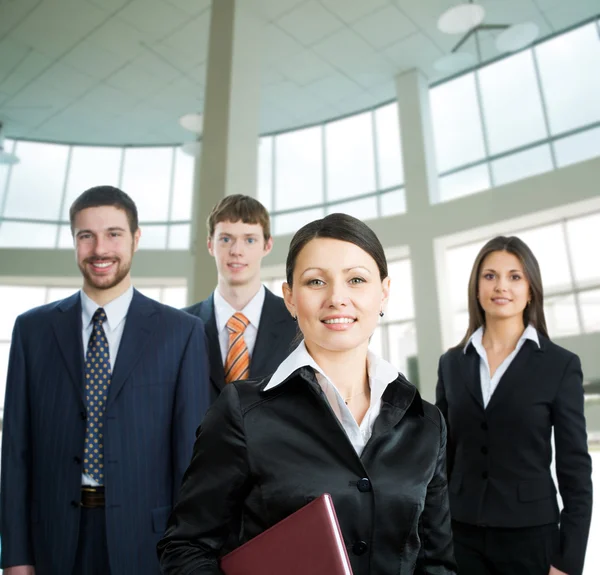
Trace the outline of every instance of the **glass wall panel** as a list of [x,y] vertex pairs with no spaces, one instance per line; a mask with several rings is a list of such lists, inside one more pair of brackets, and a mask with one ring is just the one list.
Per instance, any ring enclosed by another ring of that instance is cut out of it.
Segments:
[[371,192],[376,189],[375,178],[372,113],[368,112],[325,124],[326,146],[326,152],[327,196],[329,200],[336,200]]
[[563,227],[560,223],[540,227],[515,234],[527,244],[535,256],[540,267],[545,293],[574,289],[570,277],[569,264]]
[[190,221],[192,217],[193,194],[194,170],[195,158],[181,151],[181,148],[176,148],[174,163],[173,190],[173,195],[171,209],[171,221]]
[[600,331],[600,289],[585,291],[580,293],[579,298],[584,331],[588,333]]
[[491,164],[494,182],[496,186],[505,184],[550,171],[553,169],[550,147],[546,144],[493,161]]
[[548,136],[545,125],[541,98],[536,77],[532,52],[527,50],[484,67],[478,71],[484,115],[490,154],[495,154],[519,147],[534,141],[543,139]]
[[405,189],[400,189],[381,194],[380,198],[381,214],[383,217],[406,213],[406,208]]
[[489,189],[491,186],[488,168],[486,164],[483,164],[444,176],[439,179],[439,191],[440,201],[447,201]]
[[558,166],[561,167],[600,156],[600,127],[593,129],[564,138],[556,140],[554,144],[555,152]]
[[386,326],[378,326],[375,330],[369,342],[369,350],[376,354],[376,355],[380,357],[384,357],[383,339],[382,335],[382,331],[386,330]]
[[569,244],[569,251],[576,283],[579,287],[583,287],[600,284],[600,257],[599,253],[600,239],[600,213],[596,213],[590,215],[573,219],[567,221],[566,227]]
[[581,333],[577,313],[575,298],[573,294],[566,294],[568,295],[545,297],[544,308],[547,325],[550,338],[563,337],[567,337]]
[[58,248],[63,249],[74,249],[74,243],[70,227],[69,225],[61,225],[59,231]]
[[485,151],[479,104],[476,93],[475,76],[471,73],[439,85],[433,88],[429,92],[438,171],[443,172],[462,165],[485,158]]
[[600,121],[600,43],[598,29],[594,22],[551,39],[535,47],[538,61],[551,130],[554,135]]
[[398,186],[404,182],[403,166],[399,120],[398,106],[395,101],[394,103],[380,107],[374,111],[376,130],[377,158],[377,163],[379,179],[378,184],[379,188],[382,189]]
[[81,288],[77,287],[48,287],[46,295],[46,302],[48,303],[57,301],[65,299],[75,294]]
[[139,244],[139,249],[157,249],[161,250],[166,248],[167,234],[167,226],[159,225],[141,225],[140,227],[142,232]]
[[467,309],[468,305],[468,284],[472,268],[478,253],[487,240],[482,240],[477,242],[453,248],[447,250],[446,255],[446,274],[444,284],[448,292],[450,304],[454,310]]
[[22,247],[31,248],[55,248],[57,241],[58,225],[36,223],[14,222],[4,221],[0,223],[0,247],[9,248],[18,248]]
[[408,364],[409,358],[417,355],[416,332],[415,325],[412,321],[407,323],[393,324],[387,326],[389,337],[389,360],[391,364],[408,377]]
[[265,207],[270,213],[273,208],[272,204],[273,184],[273,137],[260,137],[258,143],[258,175],[257,198]]
[[94,186],[107,185],[119,187],[119,179],[122,155],[124,151],[120,148],[87,147],[81,146],[72,146],[69,172],[67,176],[67,183],[65,199],[61,219],[65,221],[69,221],[69,209],[74,200],[84,191]]
[[313,204],[320,204],[324,201],[323,192],[323,167],[322,126],[287,133],[275,137],[275,156],[276,166],[275,183],[276,189],[274,210],[287,210]]
[[304,225],[314,220],[319,219],[324,217],[324,208],[313,208],[315,209],[301,210],[293,213],[278,215],[273,218],[273,223],[274,235],[278,235],[293,234]]
[[133,199],[137,206],[140,222],[168,221],[169,205],[169,197],[171,186],[171,173],[173,153],[173,148],[161,148],[150,147],[146,148],[126,148],[124,158],[122,189]]
[[168,249],[179,250],[190,250],[190,238],[191,228],[190,224],[174,224],[169,227]]
[[167,305],[180,309],[186,306],[187,300],[187,286],[174,286],[172,287],[167,287],[163,288],[161,302]]
[[411,262],[408,258],[398,261],[390,262],[388,266],[388,274],[391,280],[390,291],[390,296],[385,317],[386,321],[404,320],[414,318],[414,305],[412,275]]
[[327,211],[328,214],[335,213],[345,213],[360,219],[365,220],[373,219],[377,218],[377,197],[375,196],[328,206]]
[[60,205],[63,195],[69,150],[68,146],[49,144],[43,144],[21,141],[16,144],[16,153],[20,159],[20,164],[13,165],[3,217],[39,219],[58,221],[60,214]]
[[15,320],[21,314],[35,307],[43,305],[46,300],[46,287],[18,286],[0,286],[0,341],[9,341],[11,338]]

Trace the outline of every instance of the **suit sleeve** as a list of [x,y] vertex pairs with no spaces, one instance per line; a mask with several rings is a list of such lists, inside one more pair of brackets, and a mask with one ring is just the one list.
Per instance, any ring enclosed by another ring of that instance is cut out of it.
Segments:
[[198,320],[194,324],[180,363],[174,407],[172,418],[172,451],[174,455],[173,466],[174,488],[173,501],[175,501],[185,472],[190,462],[196,432],[209,406],[209,391],[210,387],[208,365],[207,343],[202,322]]
[[21,565],[34,565],[34,560],[31,542],[30,523],[30,475],[31,471],[29,402],[26,361],[19,320],[18,318],[13,331],[6,386],[2,440],[1,477],[0,494],[1,498],[0,509],[0,532],[2,536],[2,568]]
[[591,459],[588,451],[584,405],[583,376],[578,356],[573,356],[566,368],[552,408],[556,454],[556,469],[559,489],[563,503],[560,519],[560,547],[556,551],[552,561],[553,566],[571,575],[578,575],[582,573],[591,520],[592,498]]
[[178,500],[170,517],[164,537],[158,544],[158,553],[162,570],[165,575],[221,575],[218,563],[219,554],[230,534],[230,525],[239,522],[243,502],[248,493],[249,479],[249,467],[247,457],[247,450],[239,399],[235,384],[227,385],[207,414],[199,429],[190,465],[185,474]]
[[444,418],[447,428],[446,459],[447,457],[447,476],[450,478],[453,466],[454,458],[454,448],[449,427],[448,412],[448,405],[445,384],[443,377],[443,369],[442,364],[444,357],[443,355],[439,360],[438,371],[438,379],[436,389],[436,399],[435,404],[440,410]]
[[446,474],[446,425],[443,417],[440,413],[440,445],[434,474],[428,485],[424,506],[419,525],[419,534],[421,541],[421,548],[414,571],[415,575],[453,575],[457,573],[454,555],[448,493],[448,486]]

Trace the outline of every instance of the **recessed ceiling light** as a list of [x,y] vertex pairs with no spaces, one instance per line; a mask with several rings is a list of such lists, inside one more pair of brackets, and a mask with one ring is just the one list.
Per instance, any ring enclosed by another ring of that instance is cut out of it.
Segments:
[[194,133],[198,134],[202,134],[203,120],[203,115],[199,113],[189,113],[184,115],[179,118],[179,124],[185,129]]
[[533,21],[524,23],[513,25],[503,31],[496,37],[495,44],[499,52],[514,52],[523,49],[532,43],[539,36],[539,27]]
[[480,5],[472,3],[464,3],[450,8],[439,17],[437,25],[440,31],[449,34],[458,34],[465,33],[481,24],[485,15],[484,7]]
[[201,148],[200,142],[196,141],[191,142],[186,142],[181,145],[181,151],[186,154],[193,157],[199,157]]
[[452,72],[461,70],[476,64],[476,59],[474,55],[468,52],[455,52],[446,55],[438,59],[434,63],[434,67],[437,71],[444,72]]

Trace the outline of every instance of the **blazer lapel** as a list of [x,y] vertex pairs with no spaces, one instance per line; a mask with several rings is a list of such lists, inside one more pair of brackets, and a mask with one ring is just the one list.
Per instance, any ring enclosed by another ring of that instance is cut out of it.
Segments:
[[270,371],[267,367],[269,360],[275,353],[282,340],[279,336],[279,324],[287,319],[287,316],[282,316],[278,307],[274,305],[276,297],[265,287],[265,298],[261,313],[259,327],[250,365],[250,377],[256,377],[257,374],[264,374]]
[[461,349],[459,352],[460,354],[456,361],[460,364],[461,376],[468,390],[477,404],[484,410],[483,399],[481,388],[480,365],[480,356],[470,343],[465,354]]
[[205,332],[208,340],[210,371],[210,379],[218,394],[221,392],[225,385],[225,377],[221,352],[219,337],[214,309],[214,293],[209,298],[202,302],[200,309],[200,317],[205,325]]
[[153,328],[158,310],[153,301],[134,290],[134,294],[126,317],[125,324],[114,367],[109,388],[107,407],[115,400],[122,388],[128,376],[144,351],[153,332]]
[[77,396],[83,404],[83,383],[84,377],[83,362],[82,318],[80,294],[79,292],[57,304],[59,312],[54,315],[52,321],[53,330]]
[[542,349],[537,347],[536,343],[530,340],[526,340],[521,348],[510,364],[498,383],[496,388],[491,397],[486,410],[494,409],[496,405],[501,404],[509,398],[510,394],[519,389],[533,379],[537,370],[537,365],[542,356]]

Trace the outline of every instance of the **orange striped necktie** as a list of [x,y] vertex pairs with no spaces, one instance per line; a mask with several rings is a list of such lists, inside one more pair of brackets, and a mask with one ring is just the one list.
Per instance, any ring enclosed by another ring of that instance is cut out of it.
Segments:
[[224,367],[226,383],[239,380],[247,379],[249,375],[249,367],[250,359],[249,352],[244,337],[244,333],[250,322],[242,313],[236,312],[227,322],[226,327],[229,332],[229,347]]

